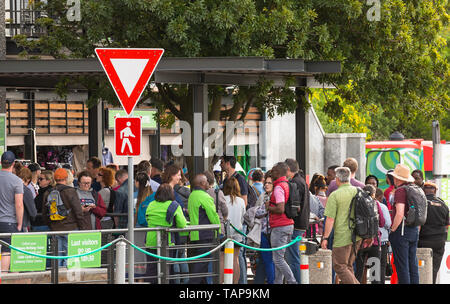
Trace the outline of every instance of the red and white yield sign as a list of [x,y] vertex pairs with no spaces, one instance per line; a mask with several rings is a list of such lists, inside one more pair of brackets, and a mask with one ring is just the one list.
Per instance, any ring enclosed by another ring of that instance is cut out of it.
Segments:
[[141,116],[137,117],[115,117],[115,154],[118,156],[139,156],[141,153],[142,129],[141,126]]
[[130,115],[146,87],[152,75],[164,52],[164,49],[140,48],[96,48],[95,51],[106,74],[118,98],[127,114]]

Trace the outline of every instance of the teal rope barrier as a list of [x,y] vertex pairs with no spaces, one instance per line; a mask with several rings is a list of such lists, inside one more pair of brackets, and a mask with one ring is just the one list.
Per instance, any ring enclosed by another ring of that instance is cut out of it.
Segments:
[[76,255],[68,256],[53,256],[43,255],[25,251],[21,249],[15,247],[0,240],[0,243],[6,244],[9,248],[25,254],[41,258],[58,259],[65,259],[76,258],[93,254],[107,248],[115,243],[119,241],[123,241],[127,242],[130,246],[139,251],[145,254],[153,257],[158,259],[170,261],[175,261],[179,262],[190,261],[204,257],[210,255],[228,242],[231,241],[240,246],[245,247],[252,250],[261,251],[274,251],[283,249],[288,247],[302,240],[302,236],[298,236],[288,244],[278,247],[274,248],[262,248],[252,247],[234,240],[232,239],[227,239],[215,248],[203,254],[197,256],[186,258],[173,258],[160,256],[146,251],[131,243],[125,239],[117,239],[95,250],[85,253]]
[[296,238],[289,243],[285,245],[279,247],[273,248],[262,248],[252,247],[245,244],[240,243],[234,240],[232,240],[232,241],[240,246],[253,250],[260,251],[274,251],[283,249],[293,245],[294,244],[302,240],[302,238],[301,236],[297,236]]

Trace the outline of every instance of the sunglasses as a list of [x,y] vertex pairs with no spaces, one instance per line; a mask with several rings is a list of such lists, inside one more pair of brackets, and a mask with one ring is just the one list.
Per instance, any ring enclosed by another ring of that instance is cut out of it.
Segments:
[[104,175],[99,173],[97,175],[101,177]]
[[46,180],[46,178],[43,178],[39,177],[38,179],[39,181]]

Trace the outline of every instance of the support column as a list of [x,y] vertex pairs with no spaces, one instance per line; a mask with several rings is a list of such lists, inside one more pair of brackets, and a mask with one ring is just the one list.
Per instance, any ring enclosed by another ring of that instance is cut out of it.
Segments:
[[303,107],[303,99],[306,95],[305,89],[301,87],[296,87],[295,92],[296,94],[296,98],[298,106],[295,113],[295,124],[296,124],[295,128],[296,148],[296,160],[298,161],[300,169],[301,169],[305,172],[306,167],[307,163],[306,150],[306,113]]
[[100,100],[97,105],[95,105],[88,110],[88,126],[89,148],[89,157],[98,156],[101,160],[102,158],[103,132],[103,114],[102,116],[103,108],[103,101]]
[[160,126],[158,122],[156,133],[154,135],[150,135],[150,154],[152,158],[160,158],[161,156],[160,136]]
[[35,96],[34,92],[28,91],[24,93],[24,98],[28,103],[28,133],[24,139],[25,144],[24,151],[24,158],[32,161],[30,162],[36,162],[36,148],[35,133],[36,129],[35,116]]
[[[6,59],[6,33],[5,31],[6,23],[4,22],[5,18],[5,2],[7,1],[0,1],[0,60],[2,60]],[[2,87],[0,87],[0,113],[6,113],[6,88]]]
[[204,139],[203,130],[203,126],[208,120],[208,86],[204,84],[197,84],[193,86],[193,103],[194,115],[192,132],[193,140],[193,144],[192,148],[194,163],[194,172],[193,176],[204,171],[208,168],[208,159],[204,157],[203,144]]

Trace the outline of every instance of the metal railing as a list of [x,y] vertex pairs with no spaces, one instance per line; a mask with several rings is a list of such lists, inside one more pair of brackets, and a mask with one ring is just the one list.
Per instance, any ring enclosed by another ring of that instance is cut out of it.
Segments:
[[[128,229],[106,229],[100,230],[50,231],[19,233],[0,233],[0,246],[10,246],[11,251],[19,249],[4,241],[5,238],[10,238],[15,235],[47,235],[46,273],[50,272],[50,283],[54,284],[69,283],[101,283],[114,284],[117,269],[116,260],[116,246],[119,241],[127,237]],[[136,244],[127,244],[127,255],[132,250],[136,257],[134,265],[136,275],[133,281],[143,282],[156,281],[163,284],[179,280],[183,282],[191,278],[211,277],[213,283],[219,283],[219,251],[217,250],[204,257],[193,259],[186,258],[182,261],[175,261],[170,259],[175,250],[187,253],[188,258],[193,255],[191,251],[201,247],[216,248],[219,244],[219,238],[214,238],[211,243],[203,244],[194,244],[188,243],[169,246],[168,237],[169,233],[209,230],[216,231],[220,230],[220,225],[201,225],[197,226],[188,226],[182,229],[162,227],[152,228],[134,228]],[[102,237],[101,264],[100,268],[92,268],[97,271],[97,277],[106,277],[102,279],[80,279],[81,275],[74,275],[74,271],[82,272],[87,269],[68,270],[62,261],[75,256],[68,256],[66,251],[58,250],[58,244],[64,235],[81,233],[96,233],[100,232]],[[212,263],[212,271],[203,273],[175,273],[171,270],[174,266],[183,263],[190,266],[196,263]],[[157,235],[158,245],[151,248],[145,247],[145,234],[150,231],[155,231]],[[157,264],[157,270],[156,275],[149,275],[147,269],[152,264]],[[169,258],[167,259],[147,258],[148,254],[143,254],[152,250],[158,256]],[[2,273],[3,282],[8,281],[8,274]],[[60,276],[66,274],[66,279]],[[27,273],[20,273],[21,276]],[[142,236],[136,239],[138,235]]]

